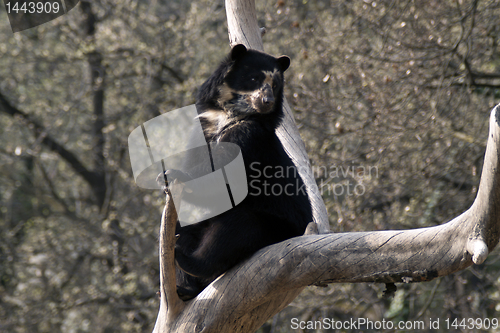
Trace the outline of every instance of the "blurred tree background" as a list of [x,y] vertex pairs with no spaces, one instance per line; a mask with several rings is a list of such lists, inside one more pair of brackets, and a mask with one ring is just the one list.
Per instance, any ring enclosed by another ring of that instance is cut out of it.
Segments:
[[[156,292],[159,288],[157,242],[160,214],[164,199],[159,191],[140,190],[133,181],[126,140],[132,129],[160,114],[194,103],[196,90],[229,50],[225,12],[222,1],[138,0],[82,1],[75,9],[54,21],[13,35],[3,6],[0,12],[0,257],[0,332],[151,332],[159,305]],[[286,94],[303,138],[335,232],[413,228],[443,223],[467,209],[474,199],[480,176],[491,108],[500,101],[500,1],[440,0],[413,1],[257,0],[259,23],[268,29],[264,39],[265,50],[273,55],[288,54],[293,61],[286,77]],[[367,318],[374,320],[427,320],[431,318],[498,318],[500,309],[500,264],[494,252],[484,264],[428,283],[400,285],[393,298],[382,298],[384,284],[338,284],[323,288],[309,287],[287,308],[262,327],[259,332],[291,332],[290,318],[305,320]],[[330,332],[326,330],[306,330],[302,332]]]

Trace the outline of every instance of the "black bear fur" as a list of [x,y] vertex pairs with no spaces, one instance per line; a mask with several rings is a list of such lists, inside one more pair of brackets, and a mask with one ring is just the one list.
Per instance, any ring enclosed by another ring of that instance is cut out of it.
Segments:
[[[303,235],[307,225],[312,221],[312,210],[304,185],[294,165],[284,150],[275,132],[283,118],[283,100],[284,72],[289,67],[290,59],[285,56],[277,58],[255,50],[248,50],[242,44],[234,46],[229,55],[201,87],[198,93],[196,106],[207,143],[212,145],[221,142],[229,142],[240,146],[245,166],[250,191],[243,201],[231,210],[198,223],[182,227],[178,224],[175,232],[179,235],[175,248],[175,256],[177,264],[177,290],[182,299],[186,300],[194,297],[216,278],[263,247],[294,237]],[[189,179],[195,177],[189,169],[179,173],[179,178]],[[280,190],[285,193],[275,196]]]

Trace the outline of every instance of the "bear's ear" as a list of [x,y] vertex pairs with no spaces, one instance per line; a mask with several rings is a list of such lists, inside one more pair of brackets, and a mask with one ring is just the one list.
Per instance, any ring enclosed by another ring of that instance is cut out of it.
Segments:
[[247,52],[247,48],[242,44],[238,44],[234,46],[231,51],[231,60],[236,60],[240,58]]
[[281,71],[285,71],[289,68],[291,59],[287,56],[282,56],[277,59],[278,65]]

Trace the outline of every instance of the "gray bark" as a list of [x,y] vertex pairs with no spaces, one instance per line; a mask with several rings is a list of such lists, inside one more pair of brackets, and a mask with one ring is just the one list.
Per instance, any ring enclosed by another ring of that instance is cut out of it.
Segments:
[[[315,224],[310,226],[306,234],[262,249],[249,259],[222,275],[194,299],[187,302],[180,301],[175,291],[174,260],[173,250],[176,215],[171,198],[167,196],[167,205],[162,218],[160,241],[161,302],[154,333],[177,332],[253,332],[293,300],[307,285],[342,282],[413,282],[428,281],[483,262],[498,242],[500,233],[500,105],[492,111],[490,119],[490,131],[479,190],[473,205],[461,215],[449,222],[435,227],[408,230],[347,233],[328,233],[326,210],[309,168],[308,159],[287,105],[287,119],[279,131],[280,138],[287,151],[302,172],[301,176],[305,179],[314,209]],[[226,6],[231,44],[242,43],[249,47],[263,50],[256,19],[253,0],[226,0]]]

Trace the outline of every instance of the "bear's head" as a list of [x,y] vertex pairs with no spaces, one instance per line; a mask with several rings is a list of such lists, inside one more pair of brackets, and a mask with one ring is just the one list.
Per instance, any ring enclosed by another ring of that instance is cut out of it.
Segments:
[[261,115],[276,112],[281,112],[283,95],[284,77],[284,73],[290,64],[290,58],[286,56],[276,57],[254,50],[248,50],[243,44],[239,44],[233,47],[229,56],[230,62],[230,66],[224,78],[222,86],[220,88],[219,103],[225,110],[230,112],[235,116]]

